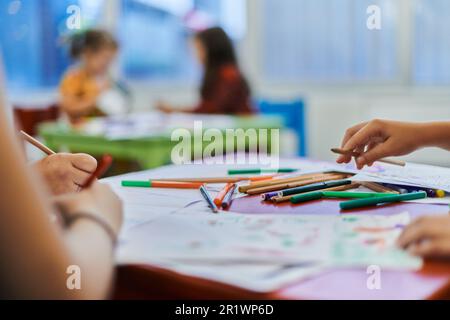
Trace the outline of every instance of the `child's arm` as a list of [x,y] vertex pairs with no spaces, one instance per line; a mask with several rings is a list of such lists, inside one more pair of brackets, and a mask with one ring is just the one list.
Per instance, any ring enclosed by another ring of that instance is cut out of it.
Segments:
[[[63,299],[81,298],[86,299],[96,299],[105,298],[110,291],[113,272],[113,243],[106,229],[92,219],[84,218],[73,220],[71,224],[61,228],[51,220],[52,209],[43,185],[28,169],[12,134],[9,130],[0,104],[0,149],[2,153],[0,160],[0,175],[7,185],[0,194],[0,257],[1,261],[0,278],[2,298]],[[95,215],[107,223],[117,235],[121,222],[122,207],[119,198],[106,186],[96,183],[88,190],[58,199],[58,206],[67,214],[86,214]],[[73,264],[81,268],[81,290],[71,290],[68,271]]]
[[[412,123],[383,120],[374,120],[367,123],[360,124],[348,129],[342,142],[342,148],[346,150],[352,150],[362,155],[355,160],[359,169],[367,165],[371,165],[376,161],[384,157],[405,155],[424,147],[435,146],[450,150],[450,122]],[[351,157],[343,155],[337,159],[337,163],[347,163],[351,161]]]

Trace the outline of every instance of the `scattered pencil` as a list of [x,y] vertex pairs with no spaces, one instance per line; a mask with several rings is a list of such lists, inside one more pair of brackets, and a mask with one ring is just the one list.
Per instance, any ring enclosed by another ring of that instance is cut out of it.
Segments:
[[230,183],[235,183],[243,181],[259,181],[272,180],[276,175],[265,175],[263,176],[257,176],[247,177],[243,176],[235,177],[223,177],[201,178],[182,178],[152,179],[149,180],[153,181],[159,181],[182,182],[205,183],[213,184]]
[[52,155],[56,153],[55,152],[37,140],[29,135],[25,132],[24,131],[20,131],[22,138],[34,146],[48,155]]
[[179,189],[197,189],[201,187],[204,183],[181,182],[171,181],[161,181],[163,180],[156,181],[154,180],[136,181],[125,180],[120,183],[123,187],[146,188],[156,188]]
[[222,208],[224,209],[228,209],[226,208],[230,207],[231,203],[233,199],[233,196],[235,192],[237,186],[235,185],[233,185],[233,186],[229,191],[225,197],[222,202]]
[[343,174],[338,174],[334,175],[325,175],[320,177],[314,178],[307,180],[301,180],[297,182],[283,183],[269,186],[265,187],[260,187],[252,189],[247,190],[246,193],[250,195],[254,195],[287,189],[293,188],[300,187],[311,184],[327,181],[335,180],[339,180],[347,178],[347,175]]
[[208,204],[208,205],[211,209],[213,213],[218,213],[218,209],[211,197],[209,193],[204,186],[201,186],[199,189],[202,195]]
[[373,182],[360,182],[362,186],[363,186],[373,191],[378,192],[384,193],[399,194],[399,192],[395,190],[389,188],[377,183]]
[[[345,185],[337,187],[329,188],[321,190],[323,191],[345,191],[359,188],[361,186],[360,183],[354,183],[354,182],[348,185]],[[290,195],[292,196],[278,197],[280,196],[274,197],[271,200],[276,203],[288,202],[295,195]]]
[[219,207],[223,206],[222,205],[222,203],[225,197],[229,192],[235,185],[231,183],[229,183],[218,193],[214,200],[214,203]]

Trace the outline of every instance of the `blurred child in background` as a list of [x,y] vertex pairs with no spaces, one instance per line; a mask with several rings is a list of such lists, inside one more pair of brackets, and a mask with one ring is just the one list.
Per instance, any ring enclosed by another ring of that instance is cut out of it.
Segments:
[[240,70],[234,48],[231,40],[222,28],[216,27],[199,32],[195,35],[193,40],[196,56],[204,69],[203,79],[200,90],[201,102],[193,108],[182,109],[173,107],[168,104],[161,102],[158,106],[159,110],[165,112],[181,111],[197,113],[212,114],[249,114],[254,113],[251,102],[251,95],[250,88],[245,78]]
[[105,115],[105,112],[99,108],[98,102],[102,94],[106,92],[112,87],[113,83],[109,76],[109,70],[117,54],[118,48],[118,44],[112,35],[107,32],[98,30],[89,30],[73,36],[70,47],[70,55],[80,63],[68,71],[65,75],[60,85],[61,103],[62,110],[66,113],[71,123],[76,123],[84,117],[98,116]]

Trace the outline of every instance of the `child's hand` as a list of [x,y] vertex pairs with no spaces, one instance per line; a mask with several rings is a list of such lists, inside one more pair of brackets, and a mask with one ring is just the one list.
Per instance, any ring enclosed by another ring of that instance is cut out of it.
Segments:
[[50,188],[53,194],[58,195],[66,193],[76,192],[79,188],[89,177],[93,173],[97,167],[97,161],[91,156],[84,154],[68,154],[60,153],[58,154],[51,155],[43,159],[36,164],[36,168],[46,181]]
[[436,216],[432,217],[423,217],[418,219],[409,225],[403,232],[398,240],[398,244],[400,247],[408,249],[409,252],[415,255],[430,258],[450,258],[450,216]]
[[[383,158],[391,156],[399,156],[408,154],[418,149],[421,145],[420,139],[421,135],[421,124],[410,123],[382,120],[375,120],[357,125],[347,130],[342,142],[341,148],[347,151],[353,151],[360,154],[356,161],[358,169],[362,169],[366,165],[370,166],[376,161]],[[347,163],[351,161],[351,156],[343,155],[337,159],[337,163]]]

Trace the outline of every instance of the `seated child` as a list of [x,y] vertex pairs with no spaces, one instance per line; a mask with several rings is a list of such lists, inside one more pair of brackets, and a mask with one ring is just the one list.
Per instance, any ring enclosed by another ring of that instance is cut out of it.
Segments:
[[117,54],[118,48],[118,44],[111,34],[104,31],[94,30],[88,30],[83,33],[75,35],[72,40],[70,50],[70,54],[74,59],[79,60],[79,64],[66,73],[60,85],[61,103],[62,109],[68,117],[71,123],[75,124],[85,117],[105,115],[105,112],[100,109],[98,105],[99,100],[102,94],[108,91],[114,85],[108,74],[111,65]]

